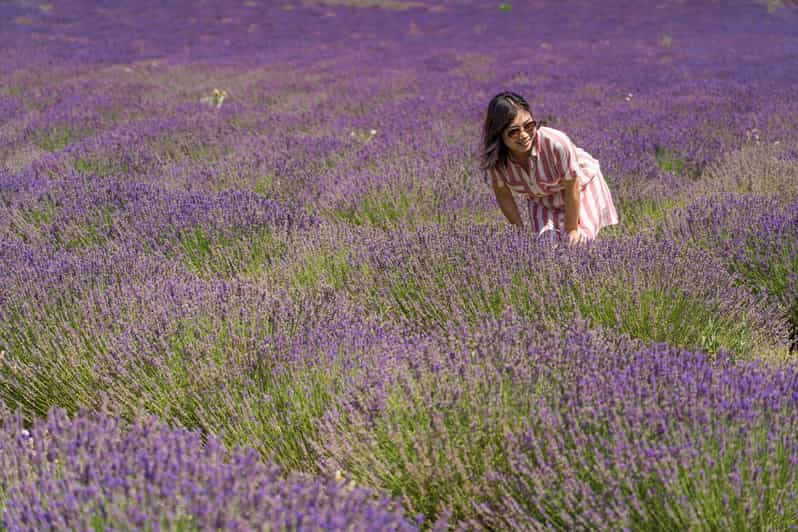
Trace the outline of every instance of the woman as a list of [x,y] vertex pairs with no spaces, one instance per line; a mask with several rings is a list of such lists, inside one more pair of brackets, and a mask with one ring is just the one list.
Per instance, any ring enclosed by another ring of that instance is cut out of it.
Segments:
[[485,173],[485,179],[493,188],[498,205],[510,223],[523,228],[524,222],[513,196],[513,191],[526,198],[529,221],[533,232],[540,238],[566,242],[570,244],[593,241],[601,228],[618,223],[618,216],[609,190],[600,170],[599,162],[586,152],[575,146],[566,134],[553,128],[544,127],[532,117],[529,106],[524,98],[514,92],[502,92],[494,97],[489,104],[483,130],[482,168]]

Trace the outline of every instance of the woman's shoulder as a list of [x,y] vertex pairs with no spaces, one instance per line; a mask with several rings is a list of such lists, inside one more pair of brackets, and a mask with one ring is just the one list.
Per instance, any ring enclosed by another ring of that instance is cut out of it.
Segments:
[[539,129],[539,133],[542,139],[553,147],[560,149],[565,147],[572,143],[570,137],[564,132],[560,130],[546,126],[541,126]]
[[508,159],[503,161],[498,161],[492,166],[482,171],[489,175],[494,174],[499,176],[503,176],[508,172],[508,168],[511,163],[510,163]]

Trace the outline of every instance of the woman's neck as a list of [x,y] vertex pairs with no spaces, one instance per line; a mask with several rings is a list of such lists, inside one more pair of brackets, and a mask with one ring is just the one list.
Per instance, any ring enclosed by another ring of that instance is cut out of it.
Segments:
[[530,150],[522,155],[520,155],[510,152],[509,156],[517,163],[521,165],[528,165],[531,157],[531,147]]

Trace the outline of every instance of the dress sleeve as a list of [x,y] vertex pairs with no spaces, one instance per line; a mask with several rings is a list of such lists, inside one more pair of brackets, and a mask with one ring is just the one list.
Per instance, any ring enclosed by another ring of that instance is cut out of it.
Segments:
[[562,190],[564,187],[563,181],[569,181],[578,178],[582,186],[590,181],[581,168],[579,162],[577,155],[577,148],[568,136],[563,133],[558,131],[549,141],[550,150],[546,153],[550,170],[551,170],[539,184],[544,191],[549,194]]
[[[562,137],[562,142],[558,143],[557,149],[555,151],[555,155],[558,161],[561,174],[565,180],[569,181],[576,178],[582,178],[582,172],[577,158],[575,145],[568,136],[563,134]],[[584,179],[579,180],[584,181]]]

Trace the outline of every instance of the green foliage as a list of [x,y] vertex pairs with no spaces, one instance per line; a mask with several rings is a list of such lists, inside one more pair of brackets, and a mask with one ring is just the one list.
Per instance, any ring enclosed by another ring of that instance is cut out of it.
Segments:
[[299,363],[293,366],[279,366],[267,354],[255,364],[251,375],[229,375],[223,388],[206,390],[198,410],[202,425],[215,434],[221,434],[224,441],[231,446],[249,446],[259,451],[264,457],[292,471],[319,473],[319,467],[315,459],[314,443],[317,439],[317,425],[326,410],[333,407],[342,381],[346,377],[340,365],[320,366]]
[[230,363],[243,361],[248,354],[248,346],[257,345],[272,331],[267,327],[260,327],[252,323],[238,319],[236,313],[226,313],[222,316],[199,313],[171,323],[163,335],[143,339],[142,352],[152,353],[154,345],[164,345],[162,353],[153,357],[141,357],[129,365],[128,376],[132,382],[116,391],[117,400],[132,407],[156,414],[163,419],[175,421],[184,427],[201,429],[207,433],[210,429],[205,418],[210,397],[216,397],[220,402],[210,402],[216,409],[225,409],[224,397],[235,383],[229,381],[226,369]]
[[655,151],[655,160],[658,167],[664,171],[680,176],[685,175],[696,181],[701,177],[701,172],[699,168],[681,156],[678,152],[665,148],[657,147]]
[[60,126],[52,127],[45,130],[36,132],[33,141],[35,145],[44,150],[49,152],[53,152],[62,150],[69,145],[77,141],[90,135],[92,131],[88,128],[77,126],[62,125]]
[[[746,432],[737,442],[729,442],[723,449],[711,438],[704,439],[698,433],[707,431],[706,427],[695,427],[695,437],[705,440],[705,447],[693,467],[679,466],[678,484],[660,487],[655,497],[642,486],[637,489],[643,512],[634,512],[632,523],[634,528],[648,529],[666,523],[674,529],[688,528],[699,522],[706,527],[721,530],[779,529],[789,528],[798,505],[791,498],[792,486],[789,480],[792,465],[782,442],[768,440],[768,420],[762,420],[758,427]],[[758,505],[752,505],[748,495],[755,492],[763,493]],[[692,511],[686,512],[679,508],[688,502]],[[739,460],[741,455],[751,456],[749,460]]]
[[602,230],[602,236],[622,232],[628,234],[637,234],[650,230],[655,230],[669,215],[674,209],[684,206],[684,199],[666,198],[643,198],[630,201],[620,198],[615,202],[618,211],[622,218],[621,224]]
[[[488,365],[475,365],[468,369],[469,375],[458,375],[450,369],[431,371],[424,369],[412,380],[403,378],[388,392],[383,406],[373,417],[361,418],[357,413],[341,416],[329,430],[334,432],[333,443],[324,450],[355,482],[385,488],[393,496],[402,498],[411,514],[420,513],[432,524],[447,509],[455,522],[473,515],[473,503],[490,470],[508,468],[503,446],[504,434],[517,428],[530,413],[530,405],[537,396]],[[338,449],[346,449],[346,455],[337,455]]]
[[72,166],[76,171],[86,175],[101,176],[108,176],[120,174],[131,174],[133,169],[129,160],[121,157],[116,157],[93,155],[84,155],[73,160]]
[[748,257],[744,259],[730,259],[729,268],[731,272],[739,275],[743,282],[755,293],[762,293],[775,302],[783,309],[784,313],[790,324],[793,341],[798,348],[798,295],[795,281],[798,277],[798,245],[794,242],[789,241],[776,243],[768,243],[754,240],[748,243],[747,251]]
[[353,206],[333,212],[333,218],[345,221],[357,226],[368,225],[388,229],[407,216],[410,209],[414,202],[418,200],[418,193],[401,191],[396,194],[385,191],[379,191],[366,195]]
[[192,137],[190,133],[176,133],[153,140],[143,149],[154,159],[158,165],[164,166],[185,161],[198,164],[213,162],[222,158],[229,151],[223,144],[204,141]]
[[64,291],[47,302],[18,302],[5,305],[0,317],[0,350],[14,355],[13,361],[0,366],[0,399],[13,409],[19,407],[30,417],[45,417],[51,407],[58,406],[72,413],[76,413],[80,405],[95,403],[98,391],[102,389],[101,380],[95,372],[94,361],[108,354],[105,338],[90,334],[88,325],[90,318],[85,307],[75,295]]
[[110,208],[104,207],[91,210],[85,223],[78,223],[65,226],[59,233],[55,241],[61,244],[66,248],[70,250],[83,249],[102,246],[107,241],[111,231],[116,225],[114,218],[114,211]]
[[[299,289],[315,289],[325,287],[331,287],[336,290],[343,290],[349,283],[350,279],[356,270],[349,260],[346,250],[331,251],[330,250],[304,256],[301,260],[295,262],[289,270],[288,282],[291,287]],[[368,268],[360,268],[360,273],[368,275]]]
[[257,194],[261,196],[269,198],[272,194],[270,192],[274,186],[277,180],[274,174],[269,173],[269,174],[260,175],[254,180],[253,191]]
[[[576,279],[577,272],[550,260],[543,261],[534,269],[521,268],[511,271],[508,283],[484,283],[481,271],[463,267],[456,256],[433,260],[418,256],[395,271],[371,269],[369,277],[358,277],[359,282],[341,283],[340,288],[359,287],[350,294],[375,311],[410,324],[422,331],[444,330],[452,315],[476,324],[485,315],[498,316],[507,306],[531,320],[551,322],[552,326],[580,318],[586,319],[597,326],[616,328],[634,338],[652,342],[666,342],[676,346],[702,350],[713,355],[722,349],[747,356],[764,344],[756,326],[737,315],[730,315],[722,308],[688,295],[679,286],[667,281],[672,273],[665,264],[662,268],[598,273],[593,277]],[[650,287],[640,292],[630,290],[630,281],[635,277],[646,280],[643,284]]]
[[[709,227],[695,226],[685,239],[689,245],[715,252],[720,248],[728,251],[717,253],[722,259],[726,269],[734,276],[739,284],[746,287],[754,294],[763,297],[780,309],[789,324],[794,351],[798,346],[798,296],[795,281],[798,277],[798,247],[788,227],[784,233],[766,235],[764,238],[757,232],[758,228],[737,228],[728,223],[716,223]],[[719,334],[728,334],[724,324],[717,324]],[[780,215],[774,211],[773,215]]]
[[39,227],[52,223],[56,208],[55,204],[51,201],[45,201],[41,206],[28,210],[23,213],[23,217],[26,221]]
[[[512,514],[509,522],[501,512],[488,515],[486,526],[492,529],[546,522],[558,529],[572,529],[577,522],[588,528],[593,528],[582,521],[590,512],[562,490],[555,489],[563,479],[578,478],[590,485],[595,504],[609,497],[623,507],[625,515],[612,528],[622,523],[632,530],[680,530],[696,528],[719,530],[781,529],[789,528],[798,504],[792,496],[792,462],[783,440],[768,438],[770,419],[763,419],[754,427],[729,426],[722,420],[711,420],[706,424],[686,428],[684,433],[644,434],[631,427],[627,428],[629,438],[647,445],[679,447],[686,441],[699,442],[695,453],[676,460],[668,466],[675,470],[674,479],[666,483],[661,477],[645,472],[645,464],[626,463],[621,470],[613,456],[617,450],[602,443],[611,441],[607,422],[585,420],[579,425],[578,440],[561,426],[537,420],[531,425],[534,444],[526,447],[511,445],[521,452],[513,465],[517,468],[508,472],[508,481],[486,484],[484,495]],[[560,456],[559,460],[548,462],[549,453]],[[751,493],[762,493],[757,505]],[[726,436],[730,431],[740,436],[736,439]],[[623,501],[635,500],[634,505]],[[520,517],[522,522],[511,520]]]
[[231,234],[220,233],[210,234],[198,226],[181,234],[179,238],[179,250],[182,261],[188,270],[204,278],[222,278],[237,277],[256,278],[268,270],[287,251],[287,242],[283,236],[268,228],[259,229],[253,233]]
[[658,146],[655,151],[655,158],[657,165],[663,170],[675,174],[680,174],[686,163],[676,152]]

